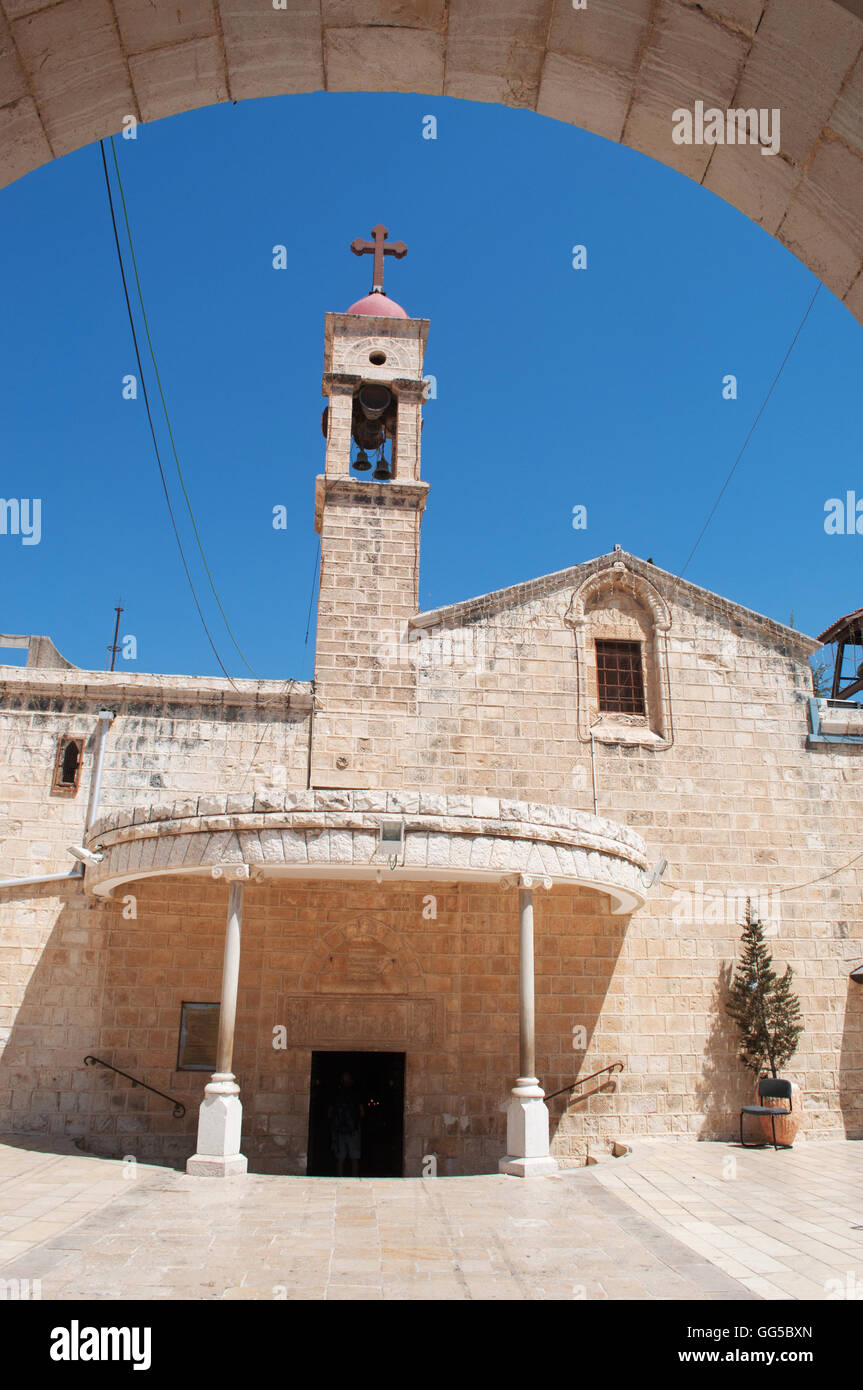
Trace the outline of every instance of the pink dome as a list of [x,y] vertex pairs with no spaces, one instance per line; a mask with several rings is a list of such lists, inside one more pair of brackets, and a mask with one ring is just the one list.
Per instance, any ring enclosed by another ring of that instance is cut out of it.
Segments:
[[382,316],[404,318],[409,318],[408,314],[403,308],[380,291],[372,291],[366,296],[349,307],[347,314],[355,315]]

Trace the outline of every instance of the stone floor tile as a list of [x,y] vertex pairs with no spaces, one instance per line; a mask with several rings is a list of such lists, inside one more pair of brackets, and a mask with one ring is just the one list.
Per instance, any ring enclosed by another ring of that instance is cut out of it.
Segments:
[[336,1286],[330,1285],[326,1290],[324,1297],[328,1301],[334,1300],[357,1301],[380,1301],[384,1298],[381,1287],[376,1287],[357,1285],[348,1285]]
[[[863,1267],[863,1232],[852,1232],[849,1214],[863,1204],[863,1146],[847,1143],[802,1146],[777,1165],[759,1150],[742,1154],[734,1145],[648,1142],[614,1166],[577,1170],[529,1183],[496,1175],[452,1180],[345,1180],[263,1177],[202,1182],[177,1171],[139,1164],[134,1185],[122,1180],[122,1166],[111,1161],[0,1145],[0,1210],[19,1223],[5,1230],[0,1217],[0,1273],[43,1278],[43,1298],[303,1299],[558,1300],[646,1298],[696,1300],[825,1297],[827,1281]],[[723,1180],[723,1162],[737,1154],[737,1178]]]
[[793,1300],[793,1295],[785,1292],[778,1286],[758,1275],[740,1281],[744,1286],[764,1299],[787,1300]]

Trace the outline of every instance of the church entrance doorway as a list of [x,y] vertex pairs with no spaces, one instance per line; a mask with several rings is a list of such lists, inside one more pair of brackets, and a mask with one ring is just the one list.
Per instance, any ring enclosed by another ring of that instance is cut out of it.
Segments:
[[402,1177],[403,1167],[405,1053],[313,1051],[311,1063],[307,1174],[312,1176]]

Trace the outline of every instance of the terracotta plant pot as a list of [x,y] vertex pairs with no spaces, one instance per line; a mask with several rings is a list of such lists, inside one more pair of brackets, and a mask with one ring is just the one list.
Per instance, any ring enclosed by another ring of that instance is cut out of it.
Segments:
[[[802,1097],[799,1085],[792,1081],[792,1111],[791,1115],[777,1116],[775,1123],[775,1135],[777,1145],[791,1147],[799,1129],[802,1117]],[[744,1117],[744,1137],[747,1144],[763,1143],[773,1145],[773,1125],[769,1117]],[[788,1103],[783,1099],[774,1097],[758,1097],[757,1082],[752,1102],[774,1109],[784,1109]]]

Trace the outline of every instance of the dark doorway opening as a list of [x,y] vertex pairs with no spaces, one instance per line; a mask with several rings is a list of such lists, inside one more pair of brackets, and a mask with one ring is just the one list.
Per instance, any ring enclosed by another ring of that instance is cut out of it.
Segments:
[[[343,1176],[403,1176],[403,1149],[405,1054],[388,1052],[344,1052],[314,1051],[311,1064],[307,1174],[314,1176],[339,1176],[339,1156],[341,1152]],[[344,1086],[343,1078],[347,1073],[352,1079],[352,1086]]]

